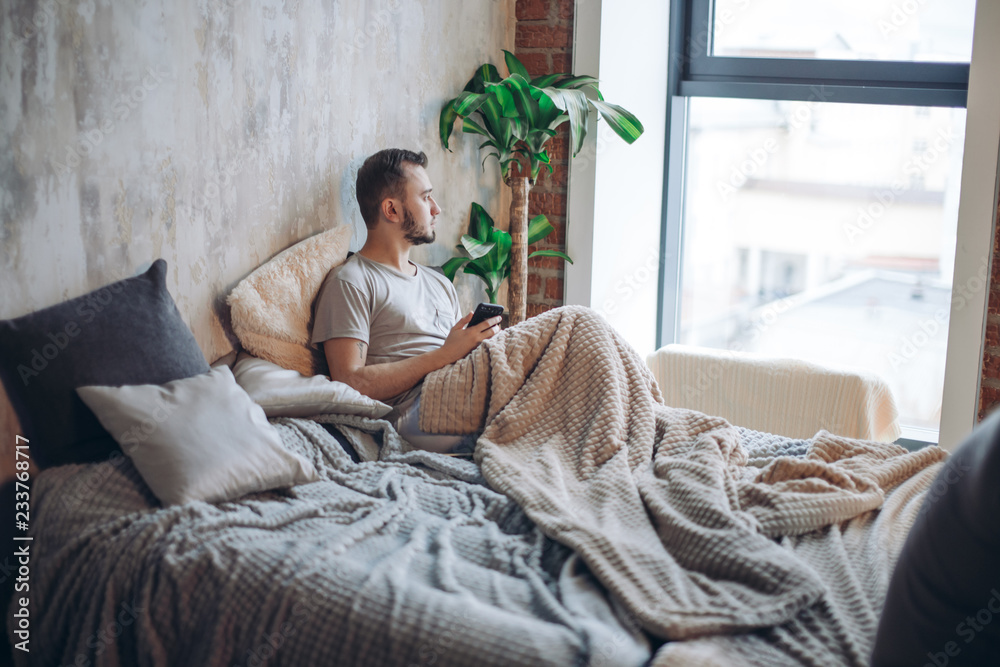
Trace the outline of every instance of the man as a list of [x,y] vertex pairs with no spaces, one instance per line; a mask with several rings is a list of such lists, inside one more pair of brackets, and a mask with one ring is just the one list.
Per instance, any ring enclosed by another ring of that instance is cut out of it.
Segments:
[[312,343],[322,343],[332,379],[346,383],[366,395],[397,407],[399,431],[411,444],[427,449],[445,452],[461,444],[462,437],[424,434],[417,427],[420,384],[426,374],[460,360],[481,342],[499,332],[500,317],[491,318],[472,328],[465,328],[473,314],[462,316],[454,286],[441,274],[409,260],[411,247],[435,241],[435,219],[442,211],[433,198],[425,154],[399,149],[387,149],[370,156],[359,170],[356,185],[357,200],[368,231],[364,246],[342,265],[331,270],[320,289],[316,302]]

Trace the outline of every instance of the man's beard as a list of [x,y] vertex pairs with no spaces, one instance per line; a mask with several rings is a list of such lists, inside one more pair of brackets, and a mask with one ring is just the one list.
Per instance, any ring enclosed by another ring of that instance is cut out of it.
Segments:
[[414,246],[419,245],[433,243],[436,235],[434,230],[430,229],[427,233],[423,234],[418,231],[416,221],[407,207],[404,211],[404,218],[402,226],[402,230],[404,233],[404,238]]

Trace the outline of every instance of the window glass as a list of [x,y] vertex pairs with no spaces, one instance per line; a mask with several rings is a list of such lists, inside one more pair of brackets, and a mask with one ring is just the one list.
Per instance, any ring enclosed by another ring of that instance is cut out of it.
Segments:
[[749,351],[866,369],[884,377],[895,395],[903,426],[938,430],[950,308],[965,116],[964,109],[706,98],[689,99],[683,221],[680,343]]
[[975,0],[716,0],[713,21],[713,55],[741,57],[872,60],[883,61],[970,62]]

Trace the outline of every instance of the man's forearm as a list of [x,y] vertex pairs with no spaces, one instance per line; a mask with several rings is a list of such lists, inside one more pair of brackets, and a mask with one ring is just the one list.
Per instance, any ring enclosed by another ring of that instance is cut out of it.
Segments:
[[378,400],[385,400],[401,394],[415,386],[429,373],[451,363],[439,349],[397,361],[363,366],[342,377],[333,377],[332,379],[344,382],[365,395]]

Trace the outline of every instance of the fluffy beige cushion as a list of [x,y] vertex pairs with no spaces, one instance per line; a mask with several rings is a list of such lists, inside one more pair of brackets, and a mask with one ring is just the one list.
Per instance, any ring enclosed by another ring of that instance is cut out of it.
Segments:
[[309,343],[312,324],[312,304],[325,277],[330,269],[345,261],[352,234],[351,226],[340,225],[304,240],[278,254],[241,281],[228,297],[234,331],[245,349],[257,357],[308,376],[327,373],[327,367],[322,350]]

